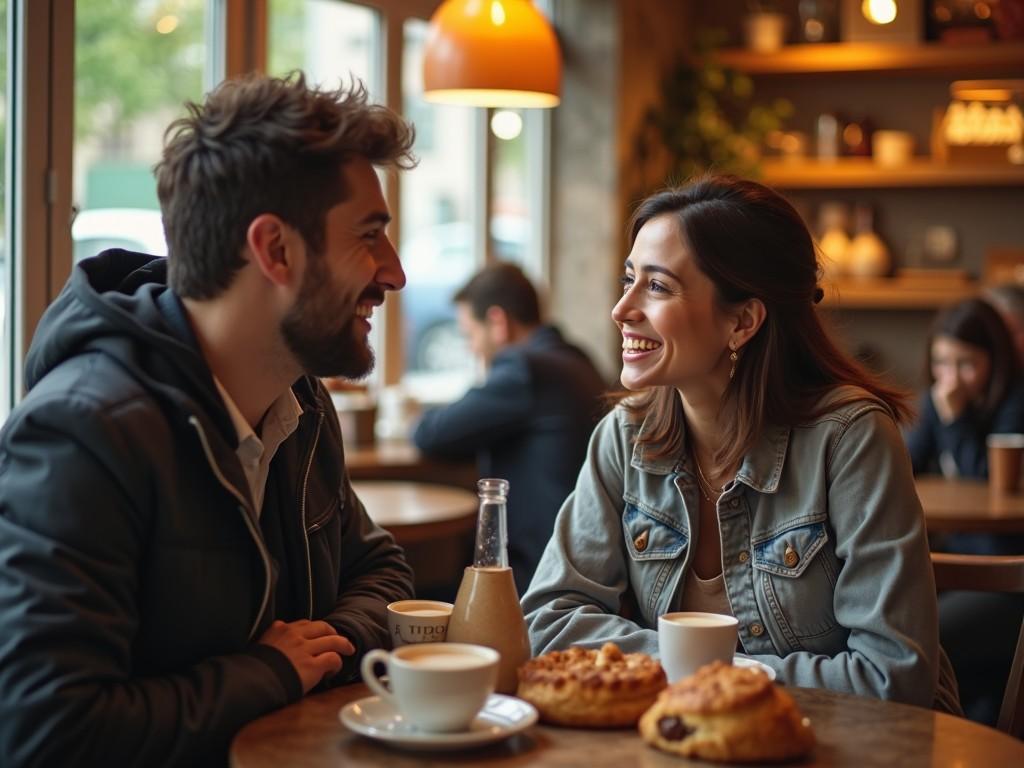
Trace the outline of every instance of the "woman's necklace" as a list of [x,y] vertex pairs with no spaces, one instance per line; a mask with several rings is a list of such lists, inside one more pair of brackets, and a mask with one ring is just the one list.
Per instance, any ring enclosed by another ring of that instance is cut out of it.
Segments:
[[[698,484],[701,490],[702,494],[708,502],[717,502],[717,500],[724,492],[725,486],[716,489],[710,482],[704,474],[697,459],[695,451],[691,451],[694,463],[697,470],[699,482]],[[714,501],[711,497],[711,493],[715,496]]]

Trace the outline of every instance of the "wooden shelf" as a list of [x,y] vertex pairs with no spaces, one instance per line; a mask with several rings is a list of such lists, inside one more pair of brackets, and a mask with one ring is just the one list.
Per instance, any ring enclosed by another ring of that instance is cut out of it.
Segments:
[[852,73],[918,73],[947,74],[962,78],[974,75],[990,75],[1001,74],[1021,76],[1024,71],[1024,42],[995,42],[990,44],[957,46],[936,44],[837,43],[792,45],[773,53],[758,53],[741,48],[723,49],[716,54],[723,65],[754,75],[818,75]]
[[1024,186],[1024,166],[961,164],[947,164],[924,158],[916,159],[904,165],[891,167],[880,166],[868,158],[842,158],[832,161],[767,159],[762,164],[762,180],[769,185],[784,189],[846,189],[869,188],[954,187],[989,186]]
[[846,278],[825,284],[823,306],[832,309],[863,309],[934,310],[977,295],[979,288],[977,281],[969,279],[931,279],[899,275],[889,278]]

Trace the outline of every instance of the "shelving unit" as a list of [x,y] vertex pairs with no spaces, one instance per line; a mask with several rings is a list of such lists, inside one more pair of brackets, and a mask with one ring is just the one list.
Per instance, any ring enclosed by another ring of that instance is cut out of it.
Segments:
[[842,158],[832,161],[802,160],[765,160],[762,164],[763,182],[784,189],[830,189],[1001,186],[1006,187],[1024,186],[1024,166],[961,164],[946,164],[922,157],[900,166],[888,167],[878,165],[870,158]]
[[978,282],[970,279],[950,279],[938,280],[898,275],[885,278],[846,278],[825,284],[823,306],[832,309],[858,309],[934,310],[977,295],[979,290]]
[[791,45],[772,53],[758,53],[745,49],[724,49],[718,53],[719,60],[728,67],[754,75],[831,75],[847,73],[859,76],[867,74],[885,75],[911,72],[953,75],[959,78],[967,75],[1024,74],[1024,42],[999,42],[982,45],[959,46],[931,44],[836,43]]
[[[896,75],[957,78],[1000,76],[1024,77],[1024,42],[1002,42],[983,45],[953,46],[930,44],[841,43],[787,46],[779,51],[765,54],[737,48],[718,51],[720,63],[755,77],[774,78],[841,76],[845,79],[879,78]],[[870,158],[841,158],[833,161],[768,159],[762,163],[763,182],[784,190],[848,190],[974,188],[1008,188],[1014,196],[1024,184],[1024,166],[941,163],[928,157],[916,157],[910,163],[892,167],[880,166]],[[918,273],[882,278],[845,278],[826,285],[823,308],[847,310],[907,310],[932,311],[978,294],[979,283],[966,277],[934,276]]]

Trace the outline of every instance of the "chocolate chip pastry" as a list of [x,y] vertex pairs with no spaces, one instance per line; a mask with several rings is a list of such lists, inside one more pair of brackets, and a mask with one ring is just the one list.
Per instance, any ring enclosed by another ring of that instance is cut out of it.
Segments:
[[630,727],[635,725],[641,714],[651,706],[667,681],[660,664],[650,656],[640,653],[624,653],[613,643],[607,643],[599,650],[572,647],[565,651],[553,651],[528,661],[518,671],[519,681],[517,696],[533,704],[544,722],[551,724],[578,727]]
[[756,762],[791,760],[805,755],[814,747],[814,736],[807,719],[801,716],[792,698],[758,669],[731,666],[716,661],[671,686],[661,693],[656,702],[639,720],[640,734],[647,743],[661,750],[686,757],[725,762]]

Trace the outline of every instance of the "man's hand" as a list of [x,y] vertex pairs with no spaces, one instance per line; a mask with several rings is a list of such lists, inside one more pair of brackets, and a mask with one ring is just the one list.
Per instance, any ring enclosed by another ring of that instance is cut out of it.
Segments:
[[264,633],[258,642],[275,648],[284,654],[292,664],[299,675],[304,693],[308,692],[325,677],[339,671],[342,665],[341,656],[348,656],[356,653],[353,644],[346,638],[338,634],[332,626],[323,621],[311,621],[304,619],[292,622],[275,621]]

